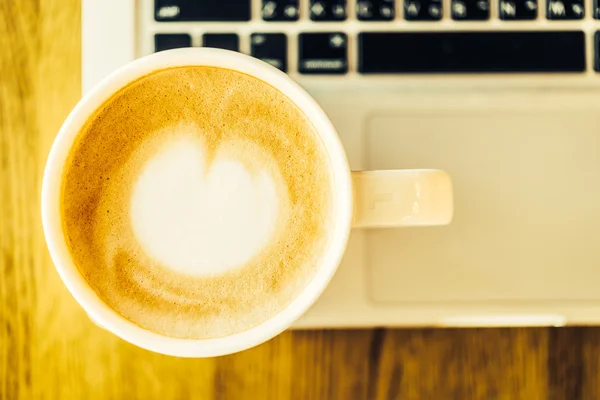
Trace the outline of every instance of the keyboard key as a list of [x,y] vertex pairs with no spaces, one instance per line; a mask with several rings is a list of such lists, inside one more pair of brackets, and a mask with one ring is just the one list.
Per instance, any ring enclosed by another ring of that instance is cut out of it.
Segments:
[[451,0],[451,12],[453,20],[465,20],[469,21],[480,20],[488,20],[490,15],[490,0]]
[[299,9],[298,0],[262,0],[262,10],[261,12],[263,20],[268,21],[297,21],[299,17]]
[[585,15],[584,0],[548,0],[547,7],[547,18],[551,20],[576,20],[583,19]]
[[436,21],[442,18],[442,0],[405,0],[404,6],[405,16],[405,20],[416,21]]
[[347,16],[347,9],[346,0],[310,0],[309,7],[310,19],[314,21],[339,21],[346,20]]
[[357,19],[363,21],[389,21],[394,19],[395,11],[395,0],[359,0],[356,5]]
[[595,32],[594,40],[595,56],[594,63],[594,67],[596,72],[600,72],[600,31]]
[[531,72],[584,72],[586,67],[584,32],[578,31],[509,31],[503,32],[483,31],[473,32],[430,32],[424,33],[392,32],[367,32],[358,34],[358,71],[364,73],[508,73]]
[[250,0],[155,0],[155,21],[250,21]]
[[281,33],[255,33],[251,35],[251,55],[268,63],[285,72],[287,72],[287,38],[285,34]]
[[500,19],[505,20],[533,20],[537,18],[538,7],[537,0],[500,0],[499,7],[499,11]]
[[347,52],[347,37],[345,33],[333,32],[329,33],[304,33],[299,35],[299,72],[305,74],[343,74],[348,71]]
[[191,46],[191,39],[190,35],[186,34],[158,34],[154,35],[155,49],[156,52],[172,49],[178,48],[189,47]]
[[239,51],[239,38],[237,34],[229,33],[207,33],[203,35],[203,46],[206,47],[217,48],[235,51]]

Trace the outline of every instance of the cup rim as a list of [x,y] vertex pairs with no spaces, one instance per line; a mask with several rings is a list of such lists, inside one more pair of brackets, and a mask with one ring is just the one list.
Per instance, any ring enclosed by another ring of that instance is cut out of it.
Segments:
[[[335,129],[323,110],[311,96],[287,75],[269,64],[246,55],[226,50],[202,48],[187,48],[164,51],[140,58],[116,70],[93,87],[78,103],[65,120],[56,137],[48,157],[43,177],[41,197],[43,230],[52,260],[61,278],[72,295],[94,321],[104,328],[128,342],[151,351],[168,355],[184,357],[209,357],[229,354],[253,347],[270,339],[285,330],[316,301],[335,273],[345,250],[350,232],[353,210],[353,195],[350,172],[344,149]],[[253,328],[229,336],[207,339],[187,339],[164,336],[141,327],[130,321],[108,306],[89,285],[72,260],[62,230],[60,215],[60,200],[63,168],[70,150],[82,126],[96,109],[118,90],[140,77],[161,69],[185,66],[209,66],[225,68],[251,75],[274,87],[289,98],[304,112],[315,127],[327,150],[332,167],[334,183],[335,226],[330,245],[321,258],[321,264],[310,282],[294,300],[277,314]]]

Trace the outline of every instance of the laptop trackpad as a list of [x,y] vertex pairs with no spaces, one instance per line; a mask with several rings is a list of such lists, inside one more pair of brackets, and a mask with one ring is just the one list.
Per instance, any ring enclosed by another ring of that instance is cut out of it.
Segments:
[[448,171],[453,179],[455,195],[455,214],[451,226],[430,228],[376,229],[366,232],[368,266],[371,274],[370,291],[373,301],[406,302],[512,300],[576,300],[600,298],[600,127],[600,116],[597,111],[564,112],[553,110],[503,113],[464,111],[437,114],[412,112],[376,116],[369,119],[365,139],[367,169],[422,168],[439,168]]

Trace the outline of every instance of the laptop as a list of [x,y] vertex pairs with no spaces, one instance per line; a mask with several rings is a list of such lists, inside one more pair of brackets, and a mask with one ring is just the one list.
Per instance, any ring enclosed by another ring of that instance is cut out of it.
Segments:
[[452,225],[432,228],[354,230],[336,276],[318,302],[296,323],[295,328],[337,328],[387,326],[551,326],[600,323],[600,7],[595,0],[83,0],[82,59],[84,92],[116,68],[140,56],[176,47],[220,47],[249,54],[285,71],[317,99],[336,126],[353,170],[412,168],[440,168],[452,174],[455,191],[455,215]]

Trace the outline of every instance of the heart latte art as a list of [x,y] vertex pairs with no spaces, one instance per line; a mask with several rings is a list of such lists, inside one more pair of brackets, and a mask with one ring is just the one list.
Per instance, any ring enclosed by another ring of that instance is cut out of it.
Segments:
[[300,294],[314,275],[331,235],[333,192],[329,160],[317,133],[304,114],[287,97],[260,80],[230,70],[208,67],[185,67],[158,71],[132,82],[110,98],[93,114],[80,131],[64,170],[61,207],[64,233],[74,262],[100,298],[121,315],[142,327],[166,336],[198,339],[220,337],[247,330],[274,316]]
[[[246,143],[238,149],[239,143],[233,142],[221,147],[229,149],[230,155],[225,151],[217,152],[211,165],[207,164],[204,146],[197,134],[171,143],[146,164],[138,180],[134,185],[131,207],[131,221],[136,238],[147,253],[166,266],[179,272],[194,275],[215,275],[243,265],[261,252],[272,239],[277,223],[286,224],[286,212],[289,208],[288,199],[281,178],[268,152],[255,158],[266,165],[252,172],[243,162],[244,151],[251,152],[252,142]],[[184,132],[193,130],[193,127],[179,126],[177,130]]]

